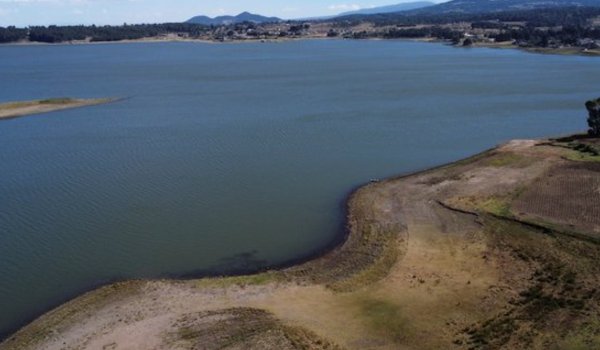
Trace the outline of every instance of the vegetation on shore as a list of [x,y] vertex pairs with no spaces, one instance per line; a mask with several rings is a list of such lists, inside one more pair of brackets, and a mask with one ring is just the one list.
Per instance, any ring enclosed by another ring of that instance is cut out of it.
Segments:
[[113,26],[85,26],[81,25],[73,26],[33,26],[26,28],[6,27],[4,28],[0,27],[0,43],[7,43],[24,41],[46,43],[57,43],[77,41],[102,42],[107,41],[112,41],[133,40],[152,37],[156,37],[170,33],[180,33],[192,37],[199,37],[208,32],[209,27],[197,24],[181,23],[166,23],[164,24],[144,24]]
[[589,115],[587,121],[588,121],[589,129],[588,134],[591,136],[600,137],[600,98],[586,102],[586,106]]

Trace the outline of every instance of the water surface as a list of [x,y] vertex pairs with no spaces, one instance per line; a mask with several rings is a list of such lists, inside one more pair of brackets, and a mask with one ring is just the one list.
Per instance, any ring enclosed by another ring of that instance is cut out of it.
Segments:
[[0,46],[0,102],[62,96],[77,97],[129,97],[121,102],[0,122],[0,333],[6,333],[64,299],[98,283],[121,278],[146,278],[207,272],[232,272],[243,267],[258,268],[305,257],[335,241],[343,214],[341,202],[350,189],[371,179],[422,169],[468,156],[506,140],[570,133],[585,128],[584,101],[599,94],[600,62],[597,58],[534,55],[512,50],[458,49],[442,45],[396,41],[305,41],[284,43],[224,45],[185,43],[122,44],[71,46]]

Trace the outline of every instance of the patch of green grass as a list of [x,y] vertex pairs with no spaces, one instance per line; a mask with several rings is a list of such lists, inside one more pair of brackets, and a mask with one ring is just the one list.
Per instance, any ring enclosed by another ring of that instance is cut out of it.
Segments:
[[512,217],[512,213],[511,213],[509,200],[505,198],[491,197],[482,202],[479,206],[480,209],[488,212],[493,214],[505,217]]
[[521,186],[506,194],[502,196],[494,196],[472,201],[471,205],[475,207],[475,209],[495,215],[502,217],[509,218],[514,218],[515,216],[511,210],[511,203],[522,195],[525,191],[526,187]]
[[564,158],[568,160],[574,161],[595,162],[600,162],[600,150],[595,146],[580,142],[574,141],[567,142],[554,142],[549,145],[557,147],[561,147],[565,149]]
[[44,99],[37,102],[40,104],[67,104],[75,102],[75,100],[71,98],[63,97],[59,98],[54,98]]
[[495,155],[485,160],[483,163],[484,166],[500,167],[511,167],[520,168],[528,166],[532,161],[531,159],[515,153],[509,152],[504,152]]
[[593,155],[588,153],[584,153],[577,151],[572,151],[568,152],[565,154],[565,158],[572,161],[597,162],[600,162],[600,155]]
[[0,110],[14,109],[19,108],[26,107],[31,105],[31,102],[7,102],[9,103],[4,103],[0,104]]
[[373,331],[396,341],[400,341],[407,336],[410,322],[403,314],[400,306],[389,301],[369,298],[366,298],[359,301],[360,311],[364,318],[368,323],[369,327],[373,329]]
[[201,288],[204,287],[218,287],[223,288],[235,285],[241,286],[256,285],[263,285],[279,281],[281,278],[281,274],[276,271],[270,271],[262,273],[257,274],[242,276],[227,277],[207,278],[201,279],[196,282],[196,286]]

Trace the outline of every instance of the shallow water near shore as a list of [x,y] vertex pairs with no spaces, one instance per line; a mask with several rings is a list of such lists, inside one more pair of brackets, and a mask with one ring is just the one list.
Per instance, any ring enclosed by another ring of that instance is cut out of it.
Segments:
[[422,169],[462,158],[510,139],[541,137],[585,130],[584,100],[597,96],[600,60],[592,57],[534,55],[514,50],[460,49],[438,44],[397,41],[329,41],[252,44],[152,43],[0,47],[0,102],[64,96],[79,98],[128,97],[117,103],[0,121],[0,334],[7,334],[26,321],[80,291],[108,280],[208,273],[228,273],[280,264],[312,255],[339,237],[343,211],[340,203],[351,189],[370,180]]

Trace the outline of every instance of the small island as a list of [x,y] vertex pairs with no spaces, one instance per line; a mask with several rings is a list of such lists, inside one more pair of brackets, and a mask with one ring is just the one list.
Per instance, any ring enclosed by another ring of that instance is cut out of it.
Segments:
[[73,98],[50,98],[46,99],[14,102],[0,103],[0,120],[9,119],[31,115],[44,113],[67,109],[103,104],[115,101],[114,98],[75,99]]

